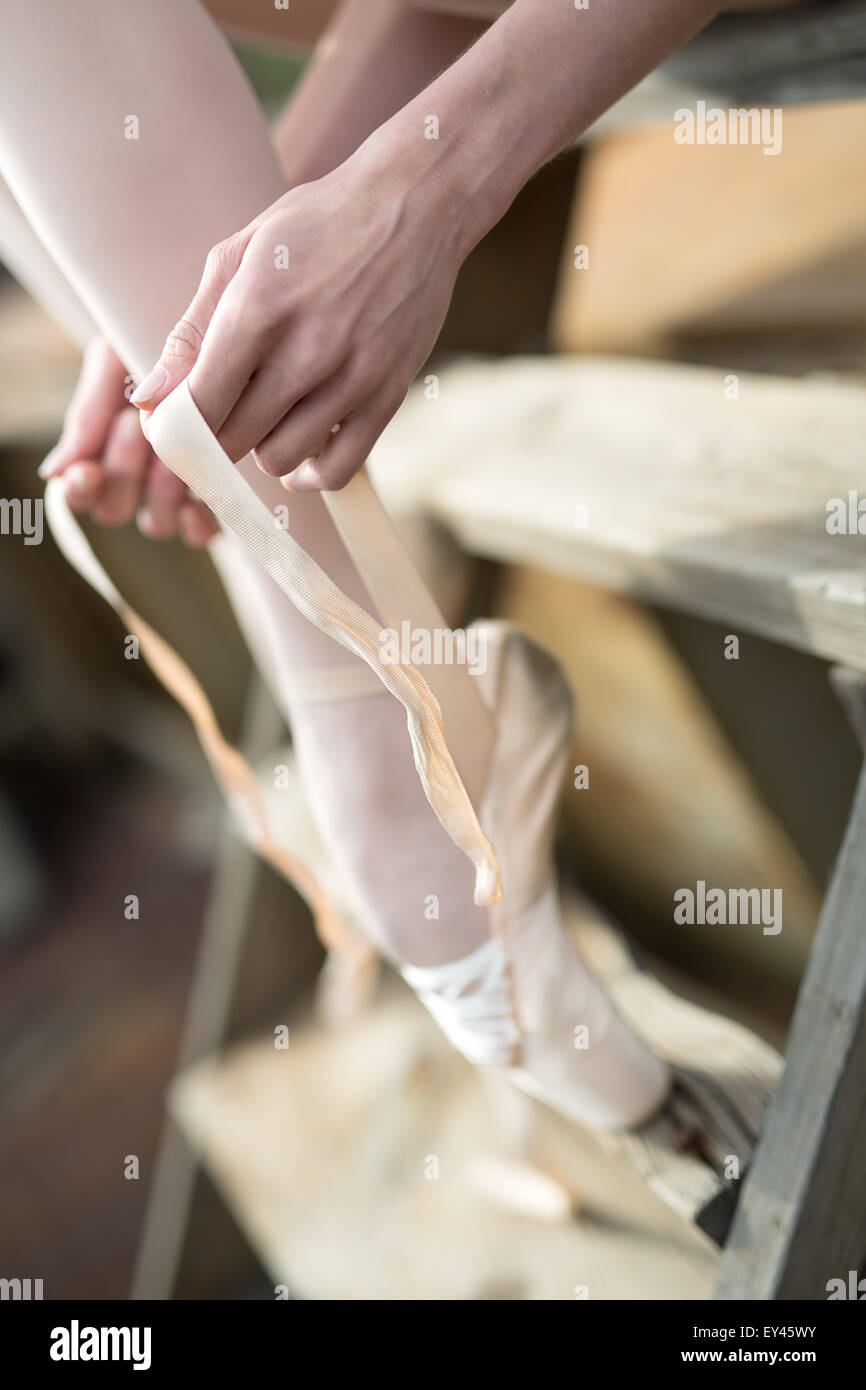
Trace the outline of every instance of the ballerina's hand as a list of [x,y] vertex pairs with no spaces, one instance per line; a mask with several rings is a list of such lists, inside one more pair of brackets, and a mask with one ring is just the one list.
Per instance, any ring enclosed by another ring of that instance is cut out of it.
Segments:
[[191,547],[203,547],[219,529],[207,506],[191,495],[185,485],[158,459],[141,432],[138,412],[128,404],[128,377],[125,368],[105,339],[97,338],[88,345],[76,390],[68,408],[60,440],[38,470],[43,478],[63,476],[68,504],[75,513],[88,513],[98,523],[112,528],[124,525],[136,516],[141,533],[152,539],[166,539],[177,534]]
[[168,339],[159,362],[131,398],[149,412],[186,377],[197,407],[235,463],[252,451],[262,471],[281,478],[293,490],[337,489],[348,483],[399,406],[437,338],[460,265],[469,248],[459,201],[432,178],[420,179],[399,157],[389,160],[367,143],[339,168],[318,181],[294,188],[242,230],[210,251],[197,295]]

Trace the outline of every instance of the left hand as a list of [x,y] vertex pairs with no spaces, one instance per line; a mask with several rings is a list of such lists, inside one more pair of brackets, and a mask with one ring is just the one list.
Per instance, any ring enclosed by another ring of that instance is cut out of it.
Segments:
[[203,548],[219,529],[209,509],[159,460],[142,434],[137,413],[128,404],[128,384],[132,379],[106,339],[96,337],[87,345],[79,381],[66,413],[61,438],[39,468],[41,478],[62,477],[67,504],[74,513],[88,513],[96,523],[109,527],[125,526],[135,515],[140,531],[150,539],[163,540],[178,535],[192,548]]
[[407,172],[405,158],[388,161],[377,144],[368,141],[338,169],[315,182],[295,187],[239,233],[212,249],[195,299],[166,342],[160,361],[131,399],[149,412],[186,377],[197,407],[235,463],[253,450],[259,466],[295,491],[341,488],[350,480],[397,409],[435,343],[449,303],[458,270],[469,248],[460,201],[436,179]]

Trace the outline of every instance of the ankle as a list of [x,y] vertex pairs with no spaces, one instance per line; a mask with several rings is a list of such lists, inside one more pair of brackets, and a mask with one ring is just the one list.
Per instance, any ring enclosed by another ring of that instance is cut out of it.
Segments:
[[371,940],[394,965],[432,966],[464,957],[489,938],[488,912],[473,905],[474,870],[468,859],[450,840],[427,801],[414,767],[402,708],[386,693],[361,700],[300,706],[292,710],[295,749],[310,808],[318,830],[353,897]]

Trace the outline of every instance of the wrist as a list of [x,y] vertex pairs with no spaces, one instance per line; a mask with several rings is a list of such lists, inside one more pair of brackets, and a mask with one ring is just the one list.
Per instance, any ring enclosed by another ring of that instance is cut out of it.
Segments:
[[481,224],[465,183],[459,175],[451,143],[436,137],[436,127],[430,122],[435,113],[424,100],[410,103],[373,133],[352,157],[363,169],[363,177],[374,182],[384,199],[389,199],[411,225],[428,229],[435,226],[444,253],[454,264],[455,273],[488,228]]
[[391,171],[400,180],[421,215],[437,217],[451,229],[462,261],[504,214],[523,185],[555,150],[550,148],[542,123],[526,122],[525,93],[517,80],[508,36],[494,25],[479,43],[375,132],[365,144],[379,163],[386,182]]
[[421,198],[437,199],[458,221],[463,257],[501,219],[524,184],[551,158],[582,134],[615,100],[719,14],[723,0],[667,0],[656,15],[642,0],[616,0],[582,11],[537,0],[516,0],[467,52],[370,138],[379,140]]

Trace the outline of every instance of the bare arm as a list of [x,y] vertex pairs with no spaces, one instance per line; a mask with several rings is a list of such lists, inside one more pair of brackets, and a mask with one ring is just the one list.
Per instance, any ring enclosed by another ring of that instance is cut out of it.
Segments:
[[466,50],[484,30],[483,22],[416,8],[400,0],[345,0],[321,37],[301,81],[271,133],[289,186],[321,177],[342,163],[368,136],[421,91]]
[[[483,30],[482,23],[414,10],[399,0],[345,0],[322,36],[304,76],[271,133],[288,187],[319,178],[343,162],[367,137],[455,59]],[[195,502],[154,457],[137,427],[128,430],[127,372],[103,339],[92,343],[60,440],[43,465],[43,476],[65,474],[67,499],[75,511],[88,513],[102,524],[123,525],[137,512],[144,534],[165,538],[178,530],[190,544],[205,544],[216,527],[203,505]],[[81,341],[96,334],[74,294],[33,233],[8,191],[0,184],[0,241],[16,232],[22,259],[33,272],[21,280],[42,289],[41,298],[62,311],[59,320],[88,324]]]
[[[721,0],[591,0],[588,9],[576,10],[572,0],[516,0],[474,46],[373,136],[395,160],[405,163],[408,178],[421,182],[438,175],[466,206],[466,232],[471,246],[499,220],[527,180],[641,79],[718,15]],[[438,139],[423,139],[425,120],[432,114],[438,119]]]
[[133,402],[150,411],[186,377],[198,406],[232,458],[242,459],[252,448],[265,472],[288,478],[294,490],[342,487],[358,469],[435,344],[461,263],[475,244],[502,217],[516,194],[537,169],[589,126],[599,114],[719,14],[721,0],[591,0],[589,9],[576,9],[572,0],[515,0],[505,14],[421,93],[390,118],[336,169],[313,182],[299,185],[224,242],[210,258],[197,295]]

